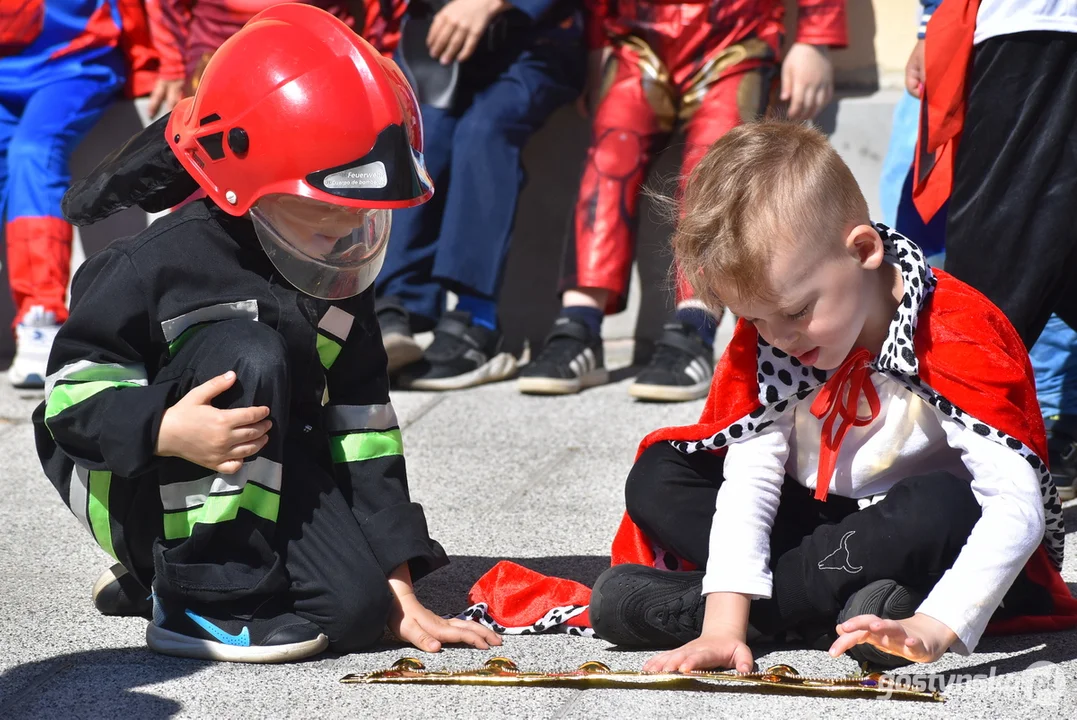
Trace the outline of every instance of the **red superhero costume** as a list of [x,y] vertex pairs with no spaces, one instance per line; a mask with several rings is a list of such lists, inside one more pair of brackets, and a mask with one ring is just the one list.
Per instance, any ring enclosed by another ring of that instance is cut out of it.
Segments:
[[[610,291],[607,313],[623,309],[635,250],[635,229],[639,190],[652,157],[680,121],[685,123],[686,144],[680,176],[686,179],[707,148],[729,129],[761,115],[766,108],[777,69],[784,30],[782,0],[736,0],[732,2],[663,3],[644,0],[591,0],[588,5],[587,41],[592,51],[611,45],[594,116],[592,140],[581,181],[573,226],[575,253],[569,252],[563,286],[601,288]],[[799,0],[797,42],[843,48],[847,43],[844,0]],[[686,283],[679,282],[678,299],[692,296]]]
[[[1023,569],[1026,579],[1044,590],[1022,607],[1000,606],[987,629],[988,634],[1049,631],[1077,627],[1077,603],[1060,575],[1064,538],[1061,504],[1045,463],[1046,441],[1029,361],[1021,340],[1000,311],[975,290],[939,270],[920,265],[918,289],[904,312],[916,331],[909,330],[916,353],[902,351],[898,360],[876,359],[866,368],[889,375],[947,418],[1020,454],[1039,475],[1045,515],[1045,536]],[[851,398],[860,394],[846,384],[858,374],[845,372],[846,366],[829,373],[814,369],[810,372],[761,340],[752,324],[740,321],[719,365],[699,424],[658,430],[642,440],[637,456],[654,443],[670,442],[684,453],[703,451],[723,454],[727,445],[749,438],[821,388],[840,398],[847,387]],[[573,581],[545,577],[510,562],[500,562],[471,589],[468,616],[485,622],[501,633],[565,632],[591,634],[586,612],[591,590]],[[612,544],[612,564],[634,563],[661,568],[695,569],[683,560],[672,562],[625,514]],[[782,386],[762,374],[760,367],[771,363],[780,367],[786,362],[795,379]],[[844,424],[857,420],[838,407],[832,414]],[[890,238],[912,245],[894,232]],[[837,454],[840,438],[830,450]]]

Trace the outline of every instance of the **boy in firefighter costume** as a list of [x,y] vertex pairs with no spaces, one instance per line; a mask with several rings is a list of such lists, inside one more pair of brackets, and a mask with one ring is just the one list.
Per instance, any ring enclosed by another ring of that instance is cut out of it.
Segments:
[[[603,75],[592,80],[590,89],[600,97],[594,114],[592,136],[564,255],[561,313],[536,360],[520,372],[519,389],[526,393],[565,394],[608,381],[600,332],[603,315],[623,311],[635,253],[638,197],[650,161],[679,121],[684,123],[686,143],[680,177],[686,178],[709,146],[729,129],[763,114],[769,102],[784,33],[782,1],[657,3],[650,0],[594,0],[588,36],[593,62],[609,47]],[[705,397],[713,371],[713,342],[721,311],[694,300],[688,283],[677,280],[677,317],[665,327],[650,363],[628,389],[635,398],[657,401],[681,401]],[[846,46],[845,1],[799,0],[797,37],[781,68],[781,98],[789,101],[789,117],[809,120],[829,102],[833,76],[826,48]]]
[[[135,204],[152,213],[171,206],[200,187],[207,194],[88,259],[74,280],[72,310],[52,349],[45,400],[34,413],[38,451],[47,475],[99,545],[118,562],[95,586],[95,603],[106,614],[146,614],[145,598],[153,592],[147,644],[160,653],[228,661],[271,662],[304,658],[329,647],[348,653],[374,644],[387,625],[401,638],[429,651],[459,640],[486,649],[497,637],[473,624],[444,621],[423,608],[411,590],[412,581],[446,564],[444,550],[429,537],[422,507],[410,501],[398,422],[389,398],[386,365],[370,287],[383,258],[392,209],[424,203],[433,192],[422,164],[422,133],[414,97],[399,69],[332,15],[308,5],[287,3],[262,11],[213,55],[197,93],[119,149],[64,198],[66,216],[81,225]],[[360,182],[377,165],[383,183]]]
[[61,217],[60,201],[70,181],[69,156],[126,84],[127,95],[134,98],[152,91],[158,59],[150,46],[141,0],[16,0],[0,9],[0,215],[6,218],[4,233],[7,249],[7,270],[15,308],[16,355],[7,377],[15,387],[43,387],[49,350],[57,329],[67,316],[66,299],[73,230]]
[[673,239],[675,255],[702,302],[725,305],[741,319],[718,369],[700,424],[659,430],[644,439],[625,488],[627,512],[613,545],[613,567],[599,577],[592,592],[576,584],[537,577],[505,563],[481,580],[472,593],[502,629],[539,621],[546,629],[571,622],[619,645],[674,649],[648,660],[645,670],[752,666],[748,640],[794,633],[812,645],[884,666],[937,660],[945,651],[973,652],[983,633],[1043,631],[1077,626],[1077,604],[1059,575],[1064,538],[1060,505],[1045,464],[1045,439],[1028,358],[1020,339],[1000,311],[969,287],[928,265],[915,243],[881,225],[872,225],[855,179],[822,134],[789,123],[761,123],[735,128],[709,150],[686,185],[683,220]]

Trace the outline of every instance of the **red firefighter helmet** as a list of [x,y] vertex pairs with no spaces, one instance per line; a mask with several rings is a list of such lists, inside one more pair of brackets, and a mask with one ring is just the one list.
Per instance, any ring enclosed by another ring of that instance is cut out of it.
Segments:
[[380,270],[389,228],[389,210],[419,205],[431,198],[433,187],[424,165],[422,128],[416,98],[399,68],[330,13],[305,3],[281,3],[259,13],[219,48],[207,65],[195,95],[176,104],[166,128],[168,142],[184,168],[221,209],[238,217],[250,211],[264,249],[282,274],[299,289],[320,297],[346,297],[366,289]]

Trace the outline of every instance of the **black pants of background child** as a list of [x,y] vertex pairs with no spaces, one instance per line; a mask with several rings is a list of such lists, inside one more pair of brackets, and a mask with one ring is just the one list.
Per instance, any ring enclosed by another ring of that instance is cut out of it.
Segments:
[[1029,348],[1033,346],[1053,312],[1073,328],[1077,326],[1077,205],[1072,201],[1077,193],[1077,34],[1069,32],[1025,32],[990,38],[976,47],[970,81],[965,127],[955,162],[953,190],[947,218],[945,270],[984,294],[1005,313]]

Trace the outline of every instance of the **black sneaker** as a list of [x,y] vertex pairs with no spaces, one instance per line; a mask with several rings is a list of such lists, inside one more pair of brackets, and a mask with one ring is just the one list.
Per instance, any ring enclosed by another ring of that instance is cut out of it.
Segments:
[[713,348],[706,344],[691,325],[675,322],[665,325],[663,334],[656,343],[654,354],[649,364],[629,387],[629,394],[638,399],[663,402],[681,402],[707,397],[714,371]]
[[500,330],[492,330],[472,324],[470,312],[445,312],[434,329],[434,340],[424,353],[422,359],[400,371],[399,382],[401,387],[419,390],[454,390],[502,380],[514,374],[517,366],[515,357],[510,353],[501,351],[503,337]]
[[121,564],[117,563],[100,575],[92,589],[92,596],[95,607],[104,615],[112,616],[152,618],[152,603],[150,591],[142,586]]
[[1054,417],[1047,431],[1048,462],[1051,472],[1051,476],[1062,502],[1073,500],[1077,495],[1077,417],[1066,415]]
[[585,388],[608,383],[609,375],[604,365],[604,351],[601,337],[593,334],[590,328],[582,322],[566,317],[560,317],[545,340],[543,349],[532,361],[521,370],[518,386],[519,392],[531,394],[574,394]]
[[706,607],[701,593],[704,573],[699,571],[666,571],[639,565],[624,564],[611,567],[598,578],[592,591],[589,615],[595,634],[602,639],[620,646],[658,648],[679,646],[699,637]]
[[151,650],[166,655],[229,662],[268,663],[297,661],[320,653],[328,647],[328,639],[316,625],[291,613],[275,614],[264,612],[261,608],[252,615],[205,615],[194,612],[182,605],[165,601],[153,594],[153,619],[147,628],[146,639]]
[[[856,616],[870,614],[886,619],[898,620],[912,617],[925,597],[892,580],[885,579],[871,583],[857,591],[849,598],[837,619],[838,625]],[[863,643],[855,646],[845,653],[863,665],[885,668],[895,668],[910,664],[909,660],[883,651],[870,644]]]
[[377,317],[381,331],[383,342],[388,358],[388,371],[391,376],[401,368],[419,360],[424,352],[412,335],[409,312],[400,304],[399,299],[392,297],[378,299],[377,306]]

